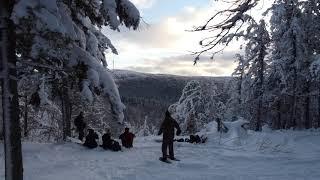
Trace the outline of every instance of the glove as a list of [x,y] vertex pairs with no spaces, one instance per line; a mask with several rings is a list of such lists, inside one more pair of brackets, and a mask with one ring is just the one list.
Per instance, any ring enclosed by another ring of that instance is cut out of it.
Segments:
[[176,134],[178,137],[181,133],[181,130],[179,128],[176,132]]

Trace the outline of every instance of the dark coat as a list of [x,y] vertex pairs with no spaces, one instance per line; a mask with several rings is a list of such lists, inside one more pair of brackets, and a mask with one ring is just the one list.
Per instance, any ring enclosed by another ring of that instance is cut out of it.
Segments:
[[84,145],[85,146],[89,148],[96,148],[98,145],[96,141],[96,139],[97,139],[99,138],[97,134],[95,132],[93,133],[89,132],[89,133],[86,137],[86,139]]
[[85,121],[84,123],[84,118],[81,114],[77,116],[74,121],[74,125],[75,125],[78,131],[83,131],[85,129],[86,125]]
[[177,135],[180,135],[181,131],[181,130],[177,122],[172,118],[168,112],[167,112],[164,120],[161,125],[158,135],[161,135],[163,132],[163,141],[166,142],[173,142],[174,138],[174,130],[176,127],[177,131]]
[[109,133],[105,133],[102,137],[102,141],[103,141],[102,147],[105,149],[111,149],[113,144],[113,140],[111,139],[111,135]]
[[133,147],[133,140],[135,136],[133,133],[129,132],[126,132],[122,133],[119,137],[120,140],[121,138],[122,145],[127,148],[129,148]]

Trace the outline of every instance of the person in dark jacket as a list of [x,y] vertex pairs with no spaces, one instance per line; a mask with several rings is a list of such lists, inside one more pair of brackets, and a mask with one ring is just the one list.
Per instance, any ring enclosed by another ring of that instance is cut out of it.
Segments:
[[74,121],[74,125],[75,125],[79,134],[78,139],[82,141],[84,136],[84,130],[86,126],[86,123],[84,122],[84,118],[82,110],[79,115],[76,117]]
[[125,132],[120,135],[119,138],[120,140],[121,138],[122,146],[123,146],[127,148],[132,148],[133,146],[133,140],[135,137],[135,135],[133,133],[129,132],[129,128],[125,128]]
[[96,148],[98,145],[96,141],[96,139],[98,139],[99,138],[97,134],[98,133],[95,133],[93,129],[88,129],[88,135],[86,136],[85,143],[83,145],[91,149]]
[[111,135],[110,130],[106,130],[108,131],[102,136],[102,142],[103,142],[101,146],[102,147],[104,147],[102,148],[106,150],[108,149],[112,149],[113,141],[111,138]]
[[171,116],[168,110],[167,109],[165,116],[165,118],[161,125],[158,135],[161,135],[163,132],[162,150],[162,159],[164,162],[167,158],[167,150],[169,147],[169,157],[171,160],[175,160],[173,147],[174,135],[174,130],[176,127],[177,131],[176,134],[180,136],[181,130],[177,122]]

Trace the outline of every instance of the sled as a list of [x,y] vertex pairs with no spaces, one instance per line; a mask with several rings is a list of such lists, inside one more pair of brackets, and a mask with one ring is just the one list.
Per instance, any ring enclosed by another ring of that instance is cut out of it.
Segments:
[[73,138],[68,136],[66,139],[67,142],[70,142],[82,145],[84,143],[82,141],[76,138]]

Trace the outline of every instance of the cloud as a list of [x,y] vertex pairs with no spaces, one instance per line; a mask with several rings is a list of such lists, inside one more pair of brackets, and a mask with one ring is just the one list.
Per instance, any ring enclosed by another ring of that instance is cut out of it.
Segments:
[[234,56],[231,56],[236,52],[230,52],[230,53],[216,57],[216,60],[210,60],[209,57],[205,57],[194,66],[193,63],[194,56],[188,55],[173,56],[163,57],[156,60],[152,59],[144,59],[142,63],[125,67],[125,69],[141,72],[153,73],[158,74],[170,74],[192,76],[229,76],[234,68]]
[[[148,26],[144,25],[137,31],[130,31],[122,27],[120,33],[111,30],[103,29],[104,33],[111,39],[114,45],[118,48],[119,54],[116,58],[116,69],[128,69],[141,72],[158,73],[164,73],[180,75],[221,76],[231,75],[234,69],[234,56],[239,50],[239,46],[242,42],[236,43],[227,48],[225,52],[216,56],[214,60],[210,60],[209,55],[205,53],[197,65],[193,66],[194,57],[190,55],[190,51],[196,51],[200,49],[199,42],[203,37],[208,37],[210,32],[188,32],[185,30],[190,30],[195,25],[202,25],[212,14],[212,7],[204,8],[185,7],[182,11],[176,13],[176,15],[162,18],[160,22]],[[145,0],[136,0],[136,2],[142,4]]]
[[139,8],[137,9],[144,9],[151,8],[154,4],[156,1],[157,0],[131,0],[132,3],[137,7]]
[[103,29],[104,33],[108,35],[114,39],[114,43],[120,47],[126,44],[134,44],[142,48],[171,48],[189,50],[195,46],[201,38],[209,36],[207,32],[189,32],[186,30],[191,30],[194,25],[198,25],[204,22],[204,20],[209,16],[210,12],[210,8],[201,8],[185,7],[182,11],[178,13],[174,16],[164,17],[161,21],[154,24],[149,24],[147,25],[143,23],[142,24],[138,31],[131,31],[125,28],[121,28],[120,33],[113,31],[109,29]]

